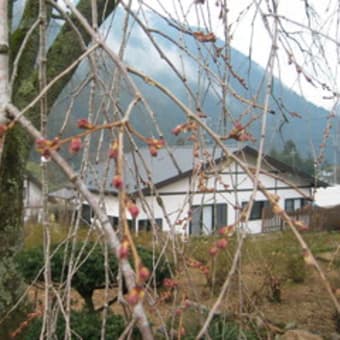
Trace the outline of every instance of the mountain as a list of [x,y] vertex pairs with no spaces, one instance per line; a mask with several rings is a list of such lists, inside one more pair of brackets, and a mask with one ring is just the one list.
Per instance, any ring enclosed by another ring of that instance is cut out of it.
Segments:
[[[280,149],[289,138],[294,141],[300,154],[304,157],[313,155],[314,149],[318,151],[324,131],[328,111],[308,101],[281,83],[279,79],[274,79],[272,86],[272,97],[270,101],[270,113],[268,117],[266,137],[266,151],[269,152],[274,147]],[[125,61],[132,66],[150,76],[166,86],[180,99],[193,109],[197,106],[192,104],[183,84],[160,57],[157,52],[141,29],[131,20],[131,32],[129,41],[126,48]],[[204,76],[199,79],[197,66],[189,56],[185,55],[167,39],[160,35],[155,34],[155,39],[164,51],[164,55],[170,59],[176,66],[184,65],[188,84],[193,90],[201,93],[203,98],[200,103],[201,110],[207,114],[207,122],[215,131],[219,131],[221,124],[221,106],[219,97],[220,89],[209,87],[208,77]],[[87,62],[82,62],[70,83],[64,90],[54,106],[50,115],[49,124],[49,133],[51,137],[56,135],[63,123],[63,119],[74,96],[74,102],[65,132],[65,136],[77,132],[76,123],[79,118],[87,117],[90,90],[88,85],[76,96],[76,89],[87,79],[90,69]],[[258,92],[258,102],[263,104],[265,86],[261,85],[264,75],[264,69],[237,50],[230,48],[229,62],[235,73],[244,80],[246,87],[242,85],[238,79],[230,75],[228,84],[241,96],[250,100]],[[151,85],[136,77],[132,77],[149,103],[164,135],[172,143],[178,142],[178,138],[173,137],[170,132],[173,127],[185,121],[185,116],[175,104]],[[196,39],[188,35],[181,37],[177,31],[165,21],[149,13],[148,22],[154,29],[164,33],[177,41],[183,39],[190,54],[194,56],[201,56],[209,68],[215,73],[220,72],[214,62],[215,57],[209,56],[213,50],[212,43],[198,44]],[[145,135],[157,134],[151,119],[139,104],[133,111],[131,122],[136,129]],[[122,33],[113,28],[121,27],[124,19],[123,12],[119,10],[104,24],[103,31],[112,25],[107,38],[108,44],[117,52]],[[114,66],[107,56],[101,54],[98,66],[101,78],[109,87],[112,80]],[[228,111],[232,114],[234,121],[246,109],[245,105],[228,93],[226,100]],[[102,89],[96,92],[94,116],[100,121],[104,111],[111,112],[113,107],[101,107],[103,101],[107,95]],[[125,82],[122,80],[119,102],[121,109],[125,110],[132,98]],[[255,137],[259,137],[260,121],[253,123],[251,130]],[[333,158],[333,149],[328,145],[325,151],[326,159],[331,163]],[[260,114],[259,109],[252,109],[251,114]],[[246,122],[251,118],[248,114],[242,121]],[[222,46],[221,41],[217,41],[215,46]],[[109,143],[111,137],[107,136],[105,140]],[[223,62],[222,58],[217,58],[219,63]],[[227,131],[232,127],[229,121]]]

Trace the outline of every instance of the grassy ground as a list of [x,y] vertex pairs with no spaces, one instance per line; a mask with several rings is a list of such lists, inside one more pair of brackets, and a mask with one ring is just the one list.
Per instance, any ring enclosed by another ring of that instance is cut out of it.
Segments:
[[[325,340],[338,330],[334,306],[326,292],[317,273],[304,262],[301,249],[291,232],[279,232],[248,237],[245,242],[239,268],[219,309],[221,315],[232,315],[233,320],[247,329],[250,325],[258,331],[257,335],[264,338],[277,332],[279,333],[287,328],[301,328],[323,336]],[[209,309],[213,304],[228,274],[237,242],[235,238],[231,238],[226,249],[222,250],[214,257],[209,255],[209,250],[216,241],[217,236],[192,238],[177,246],[178,256],[178,264],[174,279],[178,281],[178,290],[167,299],[159,298],[157,306],[164,320],[171,320],[174,305],[180,305],[184,297]],[[340,255],[336,251],[340,243],[340,232],[306,232],[303,236],[323,268],[335,293],[340,294]],[[195,332],[204,318],[201,313],[194,312],[191,308],[183,311],[182,323],[187,333]],[[40,226],[26,226],[25,247],[31,247],[42,243],[42,231]],[[67,237],[68,229],[64,227],[54,226],[51,230],[53,242],[59,242]],[[135,238],[137,243],[151,248],[152,244],[150,234],[142,234]],[[147,308],[155,329],[160,325],[160,320],[152,306]],[[99,290],[95,293],[94,302],[98,308],[103,304],[103,292]],[[81,309],[82,303],[81,298],[74,293],[74,306]],[[85,227],[79,231],[79,239],[88,238],[88,232]],[[123,309],[117,304],[112,307],[115,312],[123,313]],[[172,254],[171,246],[167,253],[171,259]],[[114,290],[109,293],[115,297]],[[167,292],[164,288],[160,292]],[[90,238],[95,238],[91,233]],[[192,265],[195,260],[197,265]],[[37,296],[33,292],[31,296]]]

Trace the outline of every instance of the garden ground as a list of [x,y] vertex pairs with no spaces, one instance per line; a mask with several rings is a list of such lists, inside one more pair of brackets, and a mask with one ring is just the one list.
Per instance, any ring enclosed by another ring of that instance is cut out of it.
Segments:
[[[253,325],[265,337],[283,333],[288,329],[304,329],[328,339],[339,330],[340,323],[336,316],[335,309],[316,272],[304,262],[301,249],[290,232],[250,236],[245,242],[239,269],[233,278],[232,283],[218,311],[222,315],[243,325]],[[211,245],[216,241],[216,236],[191,239],[183,245],[180,253],[176,276],[173,278],[177,284],[177,290],[163,288],[159,289],[159,298],[155,303],[163,320],[169,320],[173,314],[174,299],[179,307],[185,299],[190,307],[182,309],[182,322],[187,334],[200,328],[202,317],[197,311],[197,307],[209,310],[215,301],[220,288],[227,276],[236,243],[235,239],[230,240],[228,247],[214,257],[208,256]],[[313,253],[317,256],[335,293],[340,296],[340,255],[336,252],[340,241],[340,232],[306,232],[304,236]],[[161,326],[160,319],[154,308],[146,303],[148,314],[155,330]],[[104,300],[104,290],[96,290],[93,300],[96,308],[102,307]],[[148,235],[142,235],[135,240],[148,247],[151,241]],[[83,303],[75,291],[73,295],[74,308],[80,309]],[[30,297],[34,299],[42,295],[42,291],[32,287]],[[116,303],[111,306],[114,312],[124,315],[124,309]],[[116,296],[116,290],[112,289],[109,293],[111,298]]]

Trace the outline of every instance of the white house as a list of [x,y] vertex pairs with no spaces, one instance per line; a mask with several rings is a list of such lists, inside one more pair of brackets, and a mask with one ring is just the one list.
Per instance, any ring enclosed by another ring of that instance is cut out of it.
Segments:
[[[125,186],[129,197],[133,198],[141,212],[135,220],[130,220],[131,227],[137,231],[149,229],[153,226],[165,231],[173,230],[185,234],[208,234],[219,227],[234,223],[243,205],[249,201],[253,190],[253,183],[239,166],[231,160],[224,157],[214,149],[210,148],[201,153],[200,157],[193,157],[193,147],[179,146],[173,149],[173,157],[165,150],[159,150],[158,157],[151,157],[147,149],[141,149],[138,154],[126,154],[125,159]],[[311,202],[312,192],[315,183],[314,178],[304,173],[295,171],[290,167],[268,156],[263,156],[260,180],[267,190],[280,196],[279,204],[288,211],[293,211],[306,204]],[[111,182],[115,172],[113,160],[108,167],[104,163],[98,164],[93,173],[87,177],[87,186],[94,194],[99,195],[99,188],[104,187],[105,206],[108,215],[112,220],[113,224],[117,224],[119,215],[118,192]],[[257,233],[262,231],[262,210],[269,204],[261,192],[257,191],[249,221],[246,226],[250,232]],[[233,148],[235,153],[251,166],[255,165],[258,151],[248,146],[239,149]],[[90,220],[91,216],[91,209],[84,203],[84,217]],[[103,178],[107,178],[107,183],[102,184]],[[154,187],[147,185],[152,182]],[[319,182],[318,185],[327,185]]]
[[24,196],[23,200],[24,212],[24,221],[26,222],[31,219],[38,221],[40,221],[42,213],[42,186],[39,180],[34,176],[31,173],[27,172],[25,176],[24,183]]

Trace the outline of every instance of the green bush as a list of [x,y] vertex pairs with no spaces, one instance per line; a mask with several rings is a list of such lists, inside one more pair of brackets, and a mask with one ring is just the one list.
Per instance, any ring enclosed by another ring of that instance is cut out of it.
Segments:
[[[95,340],[100,339],[101,322],[102,322],[98,314],[85,311],[78,312],[74,311],[72,313],[70,322],[72,331],[83,339],[90,340]],[[125,326],[122,316],[112,314],[107,317],[106,332],[106,337],[109,339],[117,339],[124,330]],[[28,340],[34,340],[39,339],[42,326],[42,318],[38,318],[33,320],[20,336],[21,339]],[[61,314],[58,320],[55,335],[57,339],[64,339],[65,331],[65,321]],[[75,336],[74,335],[74,339],[80,338]]]
[[296,255],[292,254],[294,255],[289,256],[286,261],[286,272],[288,279],[292,280],[295,283],[302,283],[305,281],[307,272],[306,271],[306,266],[302,255]]
[[[156,265],[158,259],[158,255],[153,253],[152,251],[146,248],[141,246],[137,246],[137,250],[143,264],[149,269],[151,273],[154,267],[154,260],[155,258],[155,263]],[[171,264],[167,263],[164,259],[161,259],[161,260],[157,266],[155,273],[156,285],[160,286],[164,280],[166,278],[170,277],[170,268]]]
[[[90,241],[84,248],[80,256],[80,261],[81,265],[72,277],[72,287],[77,290],[84,300],[88,309],[93,310],[92,296],[95,289],[101,288],[105,282],[104,259],[103,249],[99,245],[95,245]],[[17,257],[17,264],[24,277],[27,282],[34,280],[44,264],[43,251],[43,247],[36,247],[20,252]],[[57,251],[55,245],[52,250],[53,256],[51,260],[52,281],[56,282],[60,282],[64,281],[68,270],[68,261],[64,260],[66,251],[65,246],[60,247]],[[139,254],[144,265],[148,267],[151,272],[153,268],[153,253],[145,248],[138,247]],[[164,280],[164,278],[169,276],[169,271],[167,266],[162,260],[157,267],[155,274],[157,286]],[[115,283],[118,271],[118,265],[116,257],[112,254],[109,255],[109,264],[111,275],[111,282]],[[77,258],[84,244],[78,243],[75,250],[76,259]],[[43,272],[37,279],[43,280]]]

